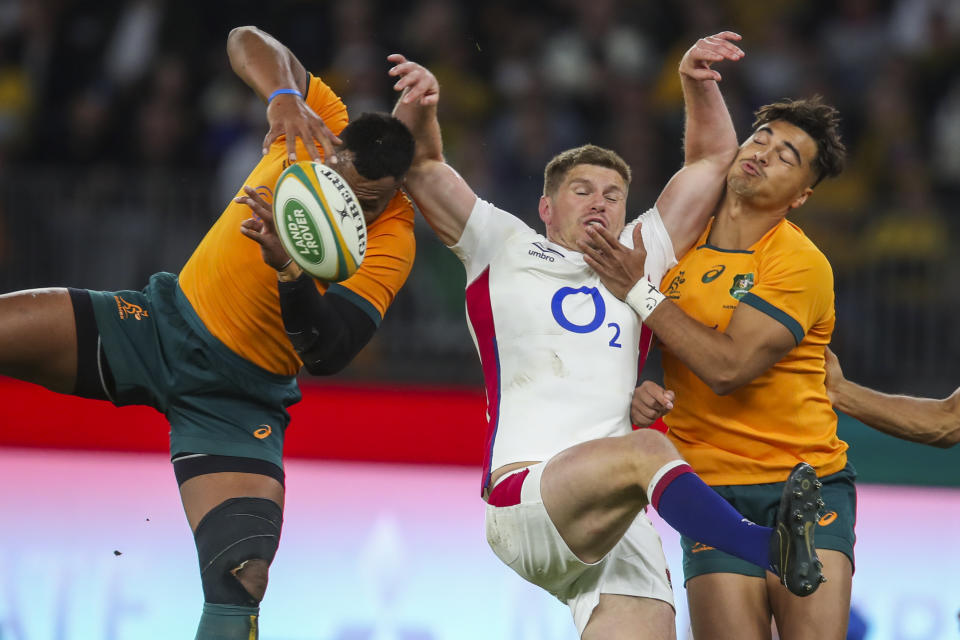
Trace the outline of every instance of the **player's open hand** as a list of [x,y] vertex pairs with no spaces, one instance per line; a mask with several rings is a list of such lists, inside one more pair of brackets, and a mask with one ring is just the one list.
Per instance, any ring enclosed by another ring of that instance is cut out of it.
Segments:
[[439,84],[434,74],[418,63],[408,60],[401,54],[391,54],[386,59],[395,65],[388,71],[388,75],[400,78],[394,85],[394,90],[402,92],[400,100],[403,104],[418,104],[422,106],[437,105],[439,98]]
[[720,81],[723,77],[715,70],[711,69],[712,64],[725,60],[736,61],[742,59],[745,54],[739,47],[731,42],[741,40],[741,36],[735,32],[725,31],[714,35],[699,39],[684,55],[679,66],[679,73],[696,80],[711,80]]
[[341,140],[331,132],[324,122],[305,102],[300,96],[293,94],[279,94],[267,105],[267,117],[270,128],[264,139],[262,153],[267,154],[272,143],[281,135],[285,135],[286,149],[288,158],[291,163],[296,161],[296,139],[300,138],[311,158],[319,163],[321,159],[315,141],[321,145],[326,163],[335,167],[337,162],[335,154],[335,146],[341,144]]
[[274,225],[274,220],[271,205],[264,200],[252,187],[244,185],[243,189],[247,196],[237,196],[233,202],[246,205],[251,209],[252,217],[242,221],[240,232],[245,236],[257,242],[260,246],[264,262],[273,269],[279,270],[289,263],[289,256],[283,247]]
[[621,243],[611,232],[601,225],[589,225],[586,230],[588,239],[578,241],[586,263],[597,273],[601,281],[608,290],[621,300],[625,299],[628,292],[643,277],[646,252],[641,235],[641,224],[637,224],[633,231],[634,249],[630,249]]
[[673,391],[665,389],[653,381],[645,380],[634,390],[630,414],[632,423],[638,427],[648,427],[671,410],[676,396]]

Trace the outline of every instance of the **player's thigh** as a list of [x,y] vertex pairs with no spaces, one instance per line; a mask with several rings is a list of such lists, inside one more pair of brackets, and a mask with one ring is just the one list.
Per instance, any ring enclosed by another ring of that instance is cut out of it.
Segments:
[[691,626],[695,640],[771,640],[771,609],[768,599],[765,578],[729,573],[707,573],[691,578],[686,584]]
[[581,636],[582,640],[625,640],[629,639],[672,640],[676,638],[674,609],[670,604],[658,599],[604,593],[600,595],[599,603],[594,610]]
[[647,503],[646,484],[658,468],[670,460],[679,458],[679,454],[663,434],[646,428],[624,436],[597,439],[579,444],[562,451],[545,463],[540,489],[543,503],[555,526],[572,551],[585,562],[596,562],[614,547],[632,523],[637,514]]
[[767,580],[767,588],[781,640],[843,640],[846,636],[849,615],[852,583],[852,568],[849,558],[840,551],[818,549],[818,555],[824,565],[823,574],[827,579],[814,594],[801,598],[791,595],[772,574]]
[[68,290],[64,288],[49,288],[23,291],[0,295],[0,374],[43,385],[53,390],[65,393],[72,393],[75,382],[77,363],[77,336],[74,309]]

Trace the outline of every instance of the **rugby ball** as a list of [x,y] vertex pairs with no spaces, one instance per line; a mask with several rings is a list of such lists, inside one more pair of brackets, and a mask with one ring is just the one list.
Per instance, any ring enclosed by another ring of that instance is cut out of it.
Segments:
[[276,230],[287,253],[305,271],[315,278],[337,283],[351,276],[359,267],[364,257],[367,241],[365,218],[354,193],[343,177],[326,165],[311,161],[299,161],[285,169],[279,178],[274,193],[273,210]]

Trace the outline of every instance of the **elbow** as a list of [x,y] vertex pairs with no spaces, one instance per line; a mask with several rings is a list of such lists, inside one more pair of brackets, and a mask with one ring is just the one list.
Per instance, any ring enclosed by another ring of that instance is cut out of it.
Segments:
[[310,363],[305,362],[304,365],[308,373],[313,376],[324,376],[333,375],[342,371],[348,364],[349,360],[327,360],[323,361],[318,361]]
[[704,381],[717,396],[726,396],[736,391],[749,381],[743,373],[737,369],[735,365],[729,364],[722,367],[716,372],[704,379]]
[[960,421],[949,426],[948,430],[935,441],[931,443],[935,447],[943,449],[948,449],[953,447],[960,442]]
[[237,65],[244,48],[245,43],[258,29],[253,26],[240,26],[232,29],[228,34],[226,46],[228,59],[236,72]]
[[733,383],[726,381],[716,381],[708,382],[708,385],[715,394],[719,396],[726,396],[737,390],[742,385]]
[[[326,349],[313,349],[306,351],[298,351],[298,354],[303,362],[307,372],[314,376],[322,376],[333,375],[344,370],[360,350],[360,347],[349,349],[344,348]],[[343,343],[334,342],[338,345]]]
[[238,45],[246,38],[259,30],[254,26],[249,25],[245,26],[234,27],[228,34],[227,41],[228,51],[232,48]]
[[725,396],[732,393],[741,387],[743,383],[728,375],[719,375],[704,381],[717,396]]

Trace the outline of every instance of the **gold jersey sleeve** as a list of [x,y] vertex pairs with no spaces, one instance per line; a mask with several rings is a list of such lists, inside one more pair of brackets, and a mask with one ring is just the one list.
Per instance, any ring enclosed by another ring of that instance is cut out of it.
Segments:
[[671,438],[684,457],[709,485],[753,484],[783,481],[797,461],[807,461],[823,476],[840,470],[846,463],[846,444],[836,436],[837,419],[825,391],[824,347],[829,343],[835,322],[832,268],[826,258],[797,226],[783,220],[749,249],[742,251],[721,250],[708,244],[709,226],[697,243],[664,278],[661,285],[664,293],[700,323],[724,332],[736,307],[746,303],[784,325],[794,337],[797,345],[781,360],[751,382],[725,396],[718,396],[666,348],[663,353],[664,384],[676,393],[675,408],[664,418]]
[[[179,273],[179,286],[210,333],[239,355],[269,372],[282,375],[295,375],[303,365],[285,334],[281,316],[276,272],[262,261],[259,245],[240,234],[240,222],[250,217],[250,209],[231,200]],[[337,287],[336,293],[344,292],[378,323],[409,273],[414,258],[413,207],[399,192],[385,211],[368,229],[368,246],[364,260],[356,273]],[[348,123],[347,110],[340,98],[318,77],[310,76],[305,101],[325,122],[332,132],[338,135]],[[273,144],[243,183],[254,187],[268,202],[272,202],[275,183],[286,166],[285,138],[281,136]],[[310,159],[302,141],[297,139],[298,160]],[[317,280],[317,289],[325,293],[327,285]]]

